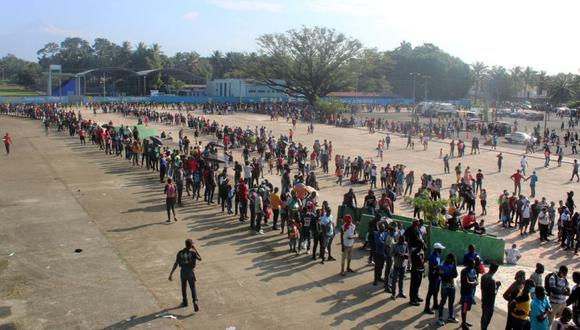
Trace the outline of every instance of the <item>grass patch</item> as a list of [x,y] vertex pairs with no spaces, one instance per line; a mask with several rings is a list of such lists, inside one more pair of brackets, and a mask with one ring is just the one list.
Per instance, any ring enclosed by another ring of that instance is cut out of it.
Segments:
[[0,96],[37,96],[42,95],[41,93],[34,91],[28,90],[21,86],[17,85],[2,83],[0,83]]

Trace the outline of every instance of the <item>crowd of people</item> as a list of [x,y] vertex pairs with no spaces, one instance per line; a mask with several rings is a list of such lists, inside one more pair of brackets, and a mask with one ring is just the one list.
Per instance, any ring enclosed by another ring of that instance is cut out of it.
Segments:
[[[358,220],[347,214],[339,220],[334,217],[328,202],[319,200],[316,172],[329,173],[329,164],[333,159],[332,141],[316,141],[311,149],[294,139],[296,115],[287,116],[293,121],[293,129],[277,137],[265,127],[244,127],[223,125],[193,113],[158,111],[150,107],[112,106],[99,110],[118,112],[145,125],[151,122],[180,126],[178,138],[162,132],[158,138],[140,136],[136,126],[114,126],[112,122],[101,124],[91,119],[83,119],[80,112],[53,106],[36,106],[25,111],[27,116],[42,119],[47,135],[51,127],[78,137],[83,146],[89,140],[107,154],[127,159],[130,163],[159,173],[159,180],[165,184],[167,222],[178,221],[174,206],[184,204],[184,191],[191,199],[200,200],[203,188],[203,201],[209,205],[216,204],[260,234],[268,227],[288,236],[288,253],[307,253],[320,262],[333,261],[332,248],[336,236],[340,237],[341,255],[341,276],[354,271],[351,265]],[[437,315],[439,325],[457,322],[454,312],[456,289],[455,279],[459,278],[462,329],[469,329],[468,314],[475,301],[475,290],[479,285],[482,293],[482,311],[481,328],[486,329],[492,317],[495,298],[501,284],[493,278],[499,266],[492,263],[487,270],[474,245],[470,246],[461,263],[466,267],[459,272],[454,254],[442,255],[445,248],[440,242],[431,247],[432,254],[427,257],[426,228],[419,208],[415,207],[414,221],[408,229],[388,217],[394,213],[397,198],[406,195],[433,200],[441,199],[442,181],[428,174],[422,174],[417,192],[413,192],[415,173],[402,164],[378,166],[371,160],[334,154],[336,184],[342,184],[342,176],[348,177],[351,184],[370,184],[371,188],[364,199],[363,210],[376,217],[371,222],[365,244],[370,246],[369,263],[375,266],[373,284],[384,283],[384,289],[393,299],[406,298],[403,288],[406,272],[410,271],[409,303],[415,307],[425,303],[424,313]],[[546,329],[551,323],[565,327],[579,321],[579,286],[572,289],[566,280],[568,269],[562,266],[558,272],[545,275],[546,282],[533,273],[533,283],[519,275],[503,296],[508,302],[507,329]],[[560,201],[558,206],[543,199],[532,204],[522,195],[520,184],[518,194],[505,191],[499,199],[500,220],[505,227],[519,226],[522,235],[535,232],[535,223],[539,225],[540,241],[548,240],[557,223],[558,238],[564,248],[572,249],[576,239],[576,253],[580,244],[580,220],[575,208],[573,190],[567,194],[566,202]],[[449,188],[450,202],[431,223],[452,230],[463,229],[485,234],[484,224],[475,217],[476,198],[480,198],[481,214],[486,214],[487,196],[481,169],[474,175],[460,164],[456,167],[457,181]],[[539,181],[535,173],[525,179],[527,162],[512,178],[517,189],[516,181],[529,180],[535,184]],[[344,196],[343,207],[355,209],[359,207],[354,190],[350,189]],[[418,292],[426,272],[429,284],[425,299],[420,298]],[[390,139],[389,134],[379,142],[378,153],[389,148]],[[280,187],[263,178],[274,172],[280,176]],[[574,283],[580,284],[580,272],[572,274]],[[4,139],[8,153],[11,140],[8,133]],[[187,256],[188,260],[200,260],[199,253]],[[236,161],[232,152],[236,148],[242,157]],[[188,127],[194,134],[193,141],[185,134]],[[210,135],[211,142],[204,144],[201,138]],[[446,303],[449,310],[447,319],[443,318]],[[176,140],[177,148],[164,145]],[[217,107],[212,110],[225,112],[229,109]],[[453,158],[455,145],[452,141],[450,153]],[[382,190],[381,197],[376,197],[374,190]],[[574,305],[574,313],[567,309],[567,305]],[[186,242],[186,248],[191,251],[192,245]],[[181,265],[179,254],[175,265]]]

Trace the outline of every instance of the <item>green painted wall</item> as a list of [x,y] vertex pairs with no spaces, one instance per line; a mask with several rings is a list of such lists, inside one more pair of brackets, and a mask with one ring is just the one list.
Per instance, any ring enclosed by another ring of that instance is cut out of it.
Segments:
[[[446,248],[443,254],[454,253],[458,261],[461,262],[469,244],[474,244],[486,263],[493,262],[503,264],[504,257],[505,241],[492,235],[481,235],[461,230],[453,231],[436,227],[432,227],[431,232],[426,239],[430,247],[437,242],[443,244]],[[360,216],[360,221],[357,226],[360,239],[364,240],[367,234],[368,224],[374,217],[366,213]],[[393,215],[392,219],[402,223],[405,228],[409,227],[414,219],[397,215]],[[338,218],[340,223],[343,215],[343,206],[338,206]],[[347,209],[347,214],[353,214],[352,210]],[[356,213],[361,214],[363,210],[359,209]]]

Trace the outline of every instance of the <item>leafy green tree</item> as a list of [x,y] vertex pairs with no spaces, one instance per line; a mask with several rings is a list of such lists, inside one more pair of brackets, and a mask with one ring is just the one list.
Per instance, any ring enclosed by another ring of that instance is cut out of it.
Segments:
[[15,79],[16,83],[30,89],[36,86],[41,76],[41,67],[36,63],[27,62],[29,63],[24,64],[21,70],[17,74]]
[[[350,67],[352,60],[358,56],[362,47],[360,41],[348,37],[331,29],[320,27],[304,27],[299,30],[290,30],[285,33],[267,34],[261,36],[257,39],[262,61],[256,73],[256,79],[276,89],[282,90],[292,95],[303,97],[312,105],[318,96],[324,96],[331,92],[343,90],[349,86],[354,75]],[[274,79],[283,79],[287,83],[281,84]]]
[[487,90],[488,99],[498,102],[504,101],[510,98],[514,95],[515,91],[512,77],[505,67],[501,66],[494,66],[488,71],[489,78],[487,87],[486,92]]
[[318,112],[322,114],[334,114],[346,112],[349,110],[347,106],[339,100],[332,98],[325,99],[317,98],[314,103],[314,109]]
[[388,77],[392,70],[394,64],[387,52],[381,52],[374,48],[366,48],[361,51],[360,56],[352,60],[351,69],[355,77],[354,86],[350,86],[349,89],[361,92],[367,92],[384,93],[392,89],[388,79]]
[[[420,75],[416,81],[417,89],[428,87],[429,99],[444,100],[464,98],[472,85],[472,79],[470,66],[458,58],[451,56],[434,45],[429,43],[413,48],[411,44],[407,42],[402,42],[400,46],[388,53],[395,63],[392,74],[389,79],[395,93],[401,96],[409,98],[413,98],[413,80],[410,74],[417,73],[430,79],[421,79]],[[417,92],[415,96],[420,100],[423,98],[421,93]],[[422,85],[428,83],[428,86]]]
[[58,57],[61,63],[54,63],[62,65],[62,70],[66,72],[80,72],[92,66],[93,50],[87,40],[76,37],[72,38],[67,38],[61,42],[59,50]]
[[[49,42],[41,49],[37,51],[38,59],[39,59],[39,63],[43,69],[48,69],[50,63],[52,65],[51,61],[56,59],[57,55],[59,54],[60,48],[58,44],[54,42]],[[56,62],[60,62],[60,60],[56,60]]]

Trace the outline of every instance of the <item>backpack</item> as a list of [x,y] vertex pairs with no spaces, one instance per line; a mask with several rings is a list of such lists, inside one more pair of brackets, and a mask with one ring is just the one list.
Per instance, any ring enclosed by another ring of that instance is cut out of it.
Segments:
[[551,273],[544,277],[544,288],[547,296],[551,294],[550,282],[550,278],[557,276],[558,275],[554,272]]

